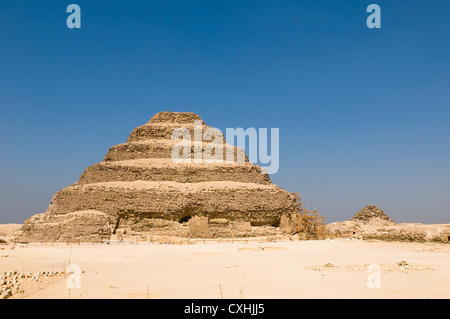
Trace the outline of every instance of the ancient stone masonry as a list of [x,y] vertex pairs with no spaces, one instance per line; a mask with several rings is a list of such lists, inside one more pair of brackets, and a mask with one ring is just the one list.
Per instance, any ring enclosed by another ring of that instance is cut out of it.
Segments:
[[353,216],[350,220],[328,224],[326,228],[329,233],[336,237],[340,237],[360,239],[373,240],[413,242],[429,242],[450,243],[450,224],[433,224],[403,223],[397,224],[379,208],[373,205],[368,205]]
[[[126,143],[113,146],[102,161],[87,168],[76,183],[56,193],[45,213],[33,216],[26,221],[17,239],[18,241],[39,242],[62,241],[94,241],[99,239],[99,235],[105,227],[111,229],[111,234],[146,234],[184,236],[195,236],[195,229],[200,229],[201,236],[221,237],[238,235],[249,236],[257,234],[263,229],[270,229],[278,226],[282,215],[296,212],[295,195],[283,190],[270,182],[269,176],[261,172],[261,168],[249,162],[245,156],[245,162],[237,162],[237,154],[244,151],[224,142],[223,149],[232,150],[234,157],[234,161],[190,163],[175,163],[171,157],[172,148],[178,141],[172,139],[173,130],[180,127],[192,132],[194,128],[194,120],[201,121],[203,128],[209,128],[196,113],[186,113],[161,112],[152,117],[150,121],[132,131]],[[193,156],[195,147],[204,149],[211,141],[202,140],[200,144],[192,141],[191,146]],[[190,219],[194,217],[205,217],[205,219],[193,219],[190,227]],[[209,227],[205,226],[206,219]]]
[[350,221],[359,222],[364,224],[376,222],[376,223],[381,224],[386,226],[389,225],[395,225],[395,223],[389,216],[385,214],[383,210],[379,209],[377,206],[373,205],[367,205],[367,206],[354,215],[350,220]]

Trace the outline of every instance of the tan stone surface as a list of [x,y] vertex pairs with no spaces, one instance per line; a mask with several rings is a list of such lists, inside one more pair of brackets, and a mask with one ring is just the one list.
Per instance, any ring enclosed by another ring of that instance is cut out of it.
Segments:
[[369,240],[398,241],[407,242],[435,242],[450,243],[450,224],[431,224],[409,223],[396,223],[380,209],[375,206],[366,206],[364,209],[357,213],[354,217],[347,221],[331,223],[326,226],[327,231],[334,236],[352,238],[357,238]]
[[189,228],[189,237],[200,238],[207,238],[211,237],[211,234],[209,224],[209,218],[207,217],[198,216],[194,216],[189,220],[188,224]]
[[383,210],[374,205],[367,205],[366,207],[354,215],[350,220],[351,221],[367,224],[382,226],[396,225],[395,223],[389,216],[385,214]]
[[[262,172],[260,167],[249,162],[242,150],[224,143],[224,150],[231,150],[234,155],[234,161],[225,162],[175,163],[171,157],[172,148],[178,141],[171,140],[173,130],[179,128],[187,128],[193,138],[194,120],[202,120],[196,113],[184,113],[162,112],[155,115],[149,122],[134,129],[125,143],[111,147],[103,161],[87,168],[76,183],[61,190],[55,194],[46,212],[32,217],[25,222],[21,233],[16,237],[21,241],[68,241],[92,241],[99,240],[98,234],[102,228],[112,225],[112,235],[119,232],[167,234],[185,236],[188,231],[183,223],[184,219],[196,216],[233,221],[245,222],[247,226],[239,232],[241,236],[251,236],[257,234],[275,233],[277,231],[259,227],[267,227],[278,226],[282,214],[295,212],[297,208],[294,195],[272,184],[268,175]],[[208,236],[217,237],[234,235],[231,224],[212,224]],[[184,141],[190,145],[191,158],[195,151],[203,149],[212,141],[204,140],[200,142]],[[75,212],[87,212],[97,211],[95,213],[73,216]],[[237,162],[239,152],[243,155],[244,162]],[[201,121],[203,130],[211,128]]]

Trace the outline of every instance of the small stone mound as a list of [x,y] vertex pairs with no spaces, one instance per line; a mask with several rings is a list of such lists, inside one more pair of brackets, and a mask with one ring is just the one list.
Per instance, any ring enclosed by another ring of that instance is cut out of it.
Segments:
[[374,205],[368,205],[368,206],[361,210],[350,219],[350,221],[352,221],[364,224],[372,224],[374,223],[386,225],[395,225],[395,223],[389,216],[385,214],[383,210]]

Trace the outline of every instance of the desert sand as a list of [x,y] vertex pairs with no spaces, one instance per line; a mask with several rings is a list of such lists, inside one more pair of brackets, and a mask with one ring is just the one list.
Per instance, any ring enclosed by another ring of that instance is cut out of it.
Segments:
[[0,224],[0,236],[6,236],[15,231],[20,229],[23,225],[24,224]]
[[[270,242],[266,241],[200,242],[183,245],[152,243],[69,244],[14,244],[0,245],[0,274],[7,272],[29,273],[36,272],[63,272],[69,263],[78,265],[81,269],[81,288],[69,290],[66,283],[67,273],[47,278],[43,275],[36,281],[20,278],[21,293],[14,294],[11,298],[70,298],[91,298],[288,298],[450,298],[450,245],[434,243],[404,243],[369,241],[350,239],[334,239],[332,240],[286,241]],[[368,288],[367,279],[372,273],[367,272],[369,264],[377,264],[380,269],[380,288]]]

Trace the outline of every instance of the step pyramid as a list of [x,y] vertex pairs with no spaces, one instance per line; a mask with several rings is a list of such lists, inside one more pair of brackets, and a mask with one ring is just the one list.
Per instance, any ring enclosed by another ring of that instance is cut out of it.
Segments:
[[395,225],[395,223],[389,216],[385,214],[383,210],[374,205],[368,205],[354,215],[350,220],[351,221],[357,222],[365,224],[374,224],[391,225]]
[[[107,229],[113,233],[156,234],[180,236],[189,236],[188,221],[193,217],[206,219],[211,226],[218,225],[211,236],[228,237],[232,231],[239,231],[239,222],[245,222],[252,227],[244,227],[247,235],[255,235],[253,230],[265,226],[278,227],[282,215],[294,213],[297,208],[294,194],[288,192],[273,184],[268,175],[261,171],[260,167],[249,162],[243,150],[227,144],[223,138],[224,153],[231,152],[231,158],[224,155],[222,162],[211,162],[206,160],[177,163],[171,157],[173,148],[180,140],[172,140],[172,132],[179,127],[194,136],[194,123],[200,123],[203,130],[209,129],[198,114],[192,113],[161,112],[152,117],[149,122],[134,129],[125,143],[113,146],[102,161],[87,168],[76,183],[56,193],[45,213],[33,216],[26,221],[19,236],[19,241],[30,242],[71,241],[97,241],[102,230]],[[188,145],[193,160],[196,151],[206,149],[211,139],[199,141],[192,140]],[[223,137],[222,133],[216,130],[217,134]]]

